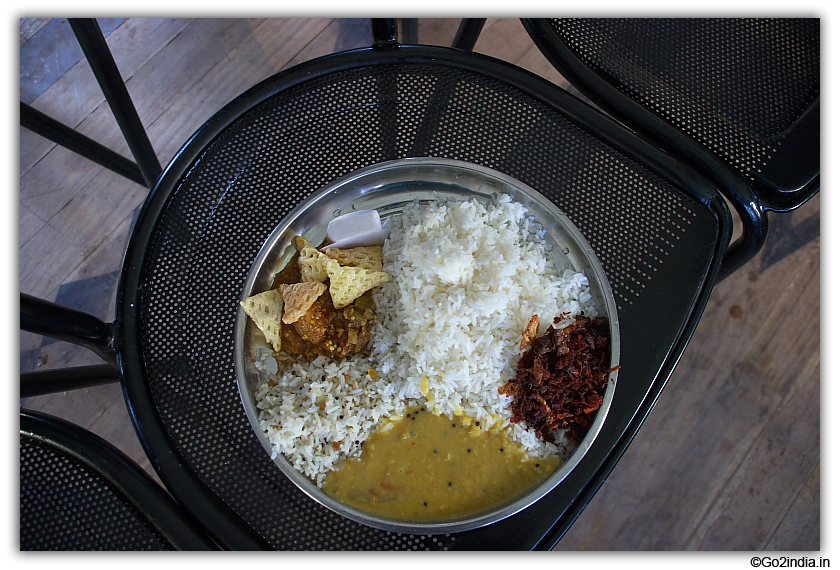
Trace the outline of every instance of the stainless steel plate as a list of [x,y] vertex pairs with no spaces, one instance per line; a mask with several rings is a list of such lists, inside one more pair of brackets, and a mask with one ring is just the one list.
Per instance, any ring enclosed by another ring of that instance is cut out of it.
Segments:
[[[617,366],[619,361],[619,330],[615,303],[605,274],[593,250],[567,217],[542,195],[522,183],[494,170],[468,163],[446,159],[428,158],[411,158],[377,164],[346,175],[311,196],[292,211],[276,228],[262,247],[249,273],[240,300],[268,288],[275,273],[286,265],[295,252],[290,240],[297,234],[318,245],[325,240],[327,224],[335,217],[355,210],[377,209],[383,219],[399,215],[405,205],[415,200],[439,200],[473,198],[489,202],[495,194],[505,193],[524,205],[535,222],[545,229],[545,240],[555,263],[561,271],[566,268],[585,273],[589,281],[590,290],[600,315],[608,319],[611,338],[611,367]],[[518,497],[485,513],[437,522],[408,522],[381,518],[350,507],[330,497],[306,476],[296,470],[280,455],[273,461],[307,495],[336,512],[358,522],[386,530],[426,534],[457,532],[480,527],[508,517],[536,502],[563,480],[575,467],[591,446],[604,422],[612,401],[617,373],[613,371],[608,382],[603,404],[584,440],[552,476],[523,496]],[[259,440],[270,455],[272,447],[259,424],[254,395],[258,377],[246,372],[245,360],[251,352],[251,323],[240,308],[235,329],[237,384],[246,413]]]

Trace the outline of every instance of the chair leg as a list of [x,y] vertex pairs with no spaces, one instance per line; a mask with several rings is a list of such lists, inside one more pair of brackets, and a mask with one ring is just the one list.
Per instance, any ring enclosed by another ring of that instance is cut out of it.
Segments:
[[452,46],[454,48],[461,49],[467,51],[472,51],[479,37],[485,23],[487,19],[479,18],[464,18],[461,22]]
[[92,387],[107,384],[121,382],[121,377],[119,371],[111,365],[103,364],[102,365],[80,366],[61,369],[55,369],[21,373],[20,378],[20,398],[25,398]]
[[119,154],[25,103],[20,102],[20,124],[25,128],[41,136],[107,168],[124,177],[145,186],[146,182],[137,164]]
[[371,23],[372,33],[375,47],[379,48],[398,45],[397,36],[397,24],[395,19],[391,18],[372,18]]
[[90,314],[40,299],[21,292],[20,297],[20,328],[33,333],[50,337],[82,346],[94,352],[113,367],[117,368],[116,353],[113,347],[113,327]]
[[162,171],[161,166],[118,69],[102,32],[95,18],[85,19],[70,18],[68,20],[117,121],[132,153],[136,160],[147,186],[153,188]]

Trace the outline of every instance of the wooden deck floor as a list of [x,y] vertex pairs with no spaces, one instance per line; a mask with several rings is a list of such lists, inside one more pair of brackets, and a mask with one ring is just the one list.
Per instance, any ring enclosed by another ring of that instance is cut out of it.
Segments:
[[[818,551],[820,544],[820,196],[791,214],[771,217],[771,236],[759,257],[717,287],[696,333],[656,407],[614,472],[560,544],[559,550],[747,550]],[[371,43],[367,19],[129,19],[102,21],[103,30],[160,159],[164,166],[193,132],[216,111],[242,91],[279,70],[316,56]],[[21,128],[20,137],[20,291],[89,311],[105,320],[113,319],[114,290],[132,218],[148,191]],[[22,19],[20,24],[21,100],[130,157],[127,147],[65,20]],[[153,474],[129,420],[119,387],[105,387],[21,400],[21,406],[48,412],[81,424],[116,444]],[[534,47],[518,19],[490,19],[475,50],[520,65],[564,87],[569,86]],[[20,332],[21,371],[98,363],[98,358],[79,348]],[[459,22],[452,19],[421,19],[419,31],[420,43],[450,45]]]

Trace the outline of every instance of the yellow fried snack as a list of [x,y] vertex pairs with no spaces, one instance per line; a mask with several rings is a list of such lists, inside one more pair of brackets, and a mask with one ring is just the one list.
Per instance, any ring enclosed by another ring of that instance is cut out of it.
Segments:
[[388,275],[380,271],[372,271],[359,267],[341,266],[337,264],[328,268],[328,275],[330,283],[329,289],[335,309],[340,309],[347,306],[369,289],[388,281]]
[[280,351],[281,347],[282,333],[281,319],[283,314],[284,300],[281,289],[273,289],[247,298],[240,303],[246,313],[255,323],[275,351]]
[[327,290],[327,286],[323,283],[317,282],[305,282],[287,285],[282,288],[282,294],[285,306],[282,322],[286,324],[291,324],[299,320],[309,309],[316,300],[321,295]]
[[310,245],[303,247],[299,252],[298,264],[300,269],[301,277],[301,282],[313,282],[324,283],[328,278],[328,269],[332,266],[338,267],[339,263]]
[[337,248],[325,248],[322,250],[325,255],[335,260],[341,265],[359,267],[372,271],[382,271],[383,267],[383,253],[382,246],[362,246],[358,247],[345,249]]
[[297,235],[292,238],[292,243],[296,250],[296,251],[300,252],[302,250],[306,247],[313,247],[311,243],[307,239],[302,236]]
[[524,350],[527,346],[531,345],[538,334],[540,323],[540,317],[536,314],[531,317],[522,334],[522,340],[520,346],[520,350]]

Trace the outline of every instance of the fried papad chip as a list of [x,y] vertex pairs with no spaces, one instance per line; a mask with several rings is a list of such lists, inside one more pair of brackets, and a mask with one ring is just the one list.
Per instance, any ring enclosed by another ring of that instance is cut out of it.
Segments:
[[282,294],[285,306],[282,322],[286,324],[292,324],[301,318],[309,309],[316,300],[321,295],[327,290],[327,286],[323,283],[317,282],[303,282],[284,286]]
[[297,252],[301,252],[305,247],[313,247],[312,243],[302,236],[297,235],[292,238],[292,243],[295,248]]
[[336,266],[328,268],[328,273],[330,284],[329,288],[334,307],[338,309],[344,308],[367,291],[378,285],[387,282],[389,277],[386,273],[379,271],[370,271],[361,267],[339,266],[336,262]]
[[280,351],[282,343],[282,326],[281,322],[283,314],[284,300],[281,289],[274,289],[249,297],[240,303],[247,315],[252,319],[276,352]]
[[359,247],[343,249],[339,248],[326,248],[321,251],[329,257],[335,260],[341,265],[347,266],[360,267],[372,271],[382,271],[383,267],[383,251],[382,246],[361,246]]
[[324,283],[328,278],[328,269],[331,267],[338,267],[339,263],[310,245],[304,247],[300,250],[298,262],[300,268],[301,282],[313,282]]
[[538,334],[540,322],[539,316],[535,314],[530,319],[525,329],[522,334],[522,341],[520,346],[520,350],[523,350],[532,343]]

